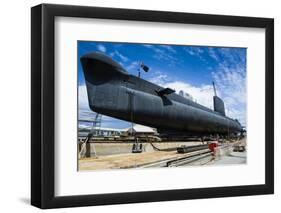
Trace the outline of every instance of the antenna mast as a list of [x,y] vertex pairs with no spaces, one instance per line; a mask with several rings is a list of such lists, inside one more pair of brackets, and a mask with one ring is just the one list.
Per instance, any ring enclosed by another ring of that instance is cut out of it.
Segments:
[[139,65],[138,68],[138,77],[141,78],[141,71],[140,70],[141,64],[140,60],[138,64]]
[[214,91],[214,95],[217,96],[216,89],[214,81],[212,82]]

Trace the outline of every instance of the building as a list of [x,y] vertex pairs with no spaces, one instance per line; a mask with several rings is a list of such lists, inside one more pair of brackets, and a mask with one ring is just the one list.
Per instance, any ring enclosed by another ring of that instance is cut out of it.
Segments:
[[[93,130],[93,136],[104,137],[115,136],[119,136],[125,132],[126,132],[127,129],[121,129],[111,128],[99,127]],[[79,127],[78,138],[80,139],[84,139],[88,135],[91,130],[91,127],[89,126],[80,125]]]
[[127,129],[127,133],[129,134],[138,135],[143,135],[141,136],[148,135],[155,135],[157,134],[157,130],[154,128],[152,128],[150,127],[137,124],[134,124],[133,126]]
[[[93,136],[99,137],[103,137],[122,136],[127,136],[132,134],[135,135],[142,136],[157,135],[157,130],[153,128],[137,124],[134,124],[133,127],[123,129],[113,128],[99,127],[93,130]],[[79,129],[78,136],[79,139],[83,139],[87,137],[91,130],[91,127],[89,126],[83,125],[79,125]]]

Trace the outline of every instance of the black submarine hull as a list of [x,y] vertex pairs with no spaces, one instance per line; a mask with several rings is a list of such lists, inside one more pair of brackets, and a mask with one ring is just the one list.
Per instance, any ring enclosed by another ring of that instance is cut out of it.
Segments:
[[157,85],[135,76],[129,74],[121,65],[114,61],[109,57],[103,54],[95,52],[82,56],[81,61],[85,77],[89,104],[90,109],[98,113],[127,121],[136,123],[156,128],[159,131],[183,132],[192,135],[200,135],[219,134],[223,135],[236,134],[242,131],[242,127],[238,121],[225,116],[221,113],[210,109],[174,93],[170,94],[161,94],[159,91],[166,89]]

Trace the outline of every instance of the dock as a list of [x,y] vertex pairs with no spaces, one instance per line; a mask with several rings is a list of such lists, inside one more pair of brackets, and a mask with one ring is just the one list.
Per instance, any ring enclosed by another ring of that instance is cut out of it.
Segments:
[[[193,166],[211,165],[232,164],[241,164],[246,163],[246,151],[242,152],[237,152],[233,151],[235,146],[240,145],[245,146],[245,140],[241,140],[230,143],[226,143],[219,146],[219,147],[214,154],[208,149],[204,149],[187,153],[178,153],[177,150],[170,149],[169,151],[150,150],[140,153],[126,153],[102,155],[98,156],[83,158],[79,159],[78,165],[79,171],[99,170],[116,169],[148,168],[165,167]],[[168,145],[163,144],[162,147],[171,147],[170,142]],[[118,144],[113,145],[118,147]],[[124,144],[120,145],[124,147]]]

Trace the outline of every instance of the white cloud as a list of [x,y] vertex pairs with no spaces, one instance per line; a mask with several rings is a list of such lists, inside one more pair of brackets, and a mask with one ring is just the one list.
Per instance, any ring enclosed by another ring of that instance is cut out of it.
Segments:
[[117,58],[121,59],[121,61],[125,62],[129,61],[129,59],[118,51],[116,50],[110,54],[113,58],[114,56],[119,57]]
[[151,82],[161,86],[164,86],[168,81],[169,80],[168,75],[164,74],[160,72],[157,72],[156,70],[157,75],[156,75],[150,79],[148,80]]
[[174,56],[174,53],[176,53],[176,50],[172,47],[168,45],[154,45],[144,44],[143,46],[150,49],[154,51],[155,55],[154,53],[153,58],[154,58],[161,61],[165,61],[165,63],[169,66],[171,66],[175,64],[178,60],[179,59]]
[[214,49],[215,48],[210,47],[209,49],[208,47],[208,52],[209,56],[215,60],[215,61],[219,61],[219,57],[216,53]]
[[126,69],[130,72],[133,72],[137,70],[139,66],[139,62],[138,61],[135,61],[131,62],[127,67],[126,65]]
[[184,50],[190,55],[198,58],[202,61],[204,62],[206,61],[205,57],[203,57],[204,52],[204,48],[198,47],[187,46],[183,48],[185,49]]
[[153,45],[147,44],[143,44],[142,46],[149,48],[153,48]]
[[104,45],[100,44],[98,44],[97,47],[98,50],[105,53],[106,51],[106,47]]
[[155,51],[155,52],[164,53],[165,51],[165,50],[170,52],[172,53],[176,53],[176,50],[170,45],[163,45],[165,44],[161,45],[156,45],[144,44],[143,46],[147,48],[149,48]]
[[78,90],[78,98],[79,108],[83,108],[84,109],[89,108],[88,103],[88,98],[87,94],[86,85],[79,85]]
[[168,87],[175,90],[177,94],[181,90],[187,93],[193,97],[193,100],[202,105],[207,107],[211,109],[213,109],[213,89],[212,85],[202,85],[197,87],[185,82],[179,81],[170,81],[168,80],[168,76],[165,74],[160,74],[148,80],[150,81],[165,88]]
[[198,47],[186,46],[188,47],[184,47],[184,50],[191,55],[195,55],[198,56],[204,52],[203,48]]
[[198,103],[211,109],[213,109],[213,92],[212,85],[202,85],[198,87],[190,85],[190,84],[183,82],[179,81],[175,81],[175,82],[166,83],[165,86],[173,89],[176,90],[177,93],[181,90],[187,93],[193,97],[194,101]]
[[173,53],[176,53],[176,51],[172,46],[168,45],[161,45],[161,47]]

